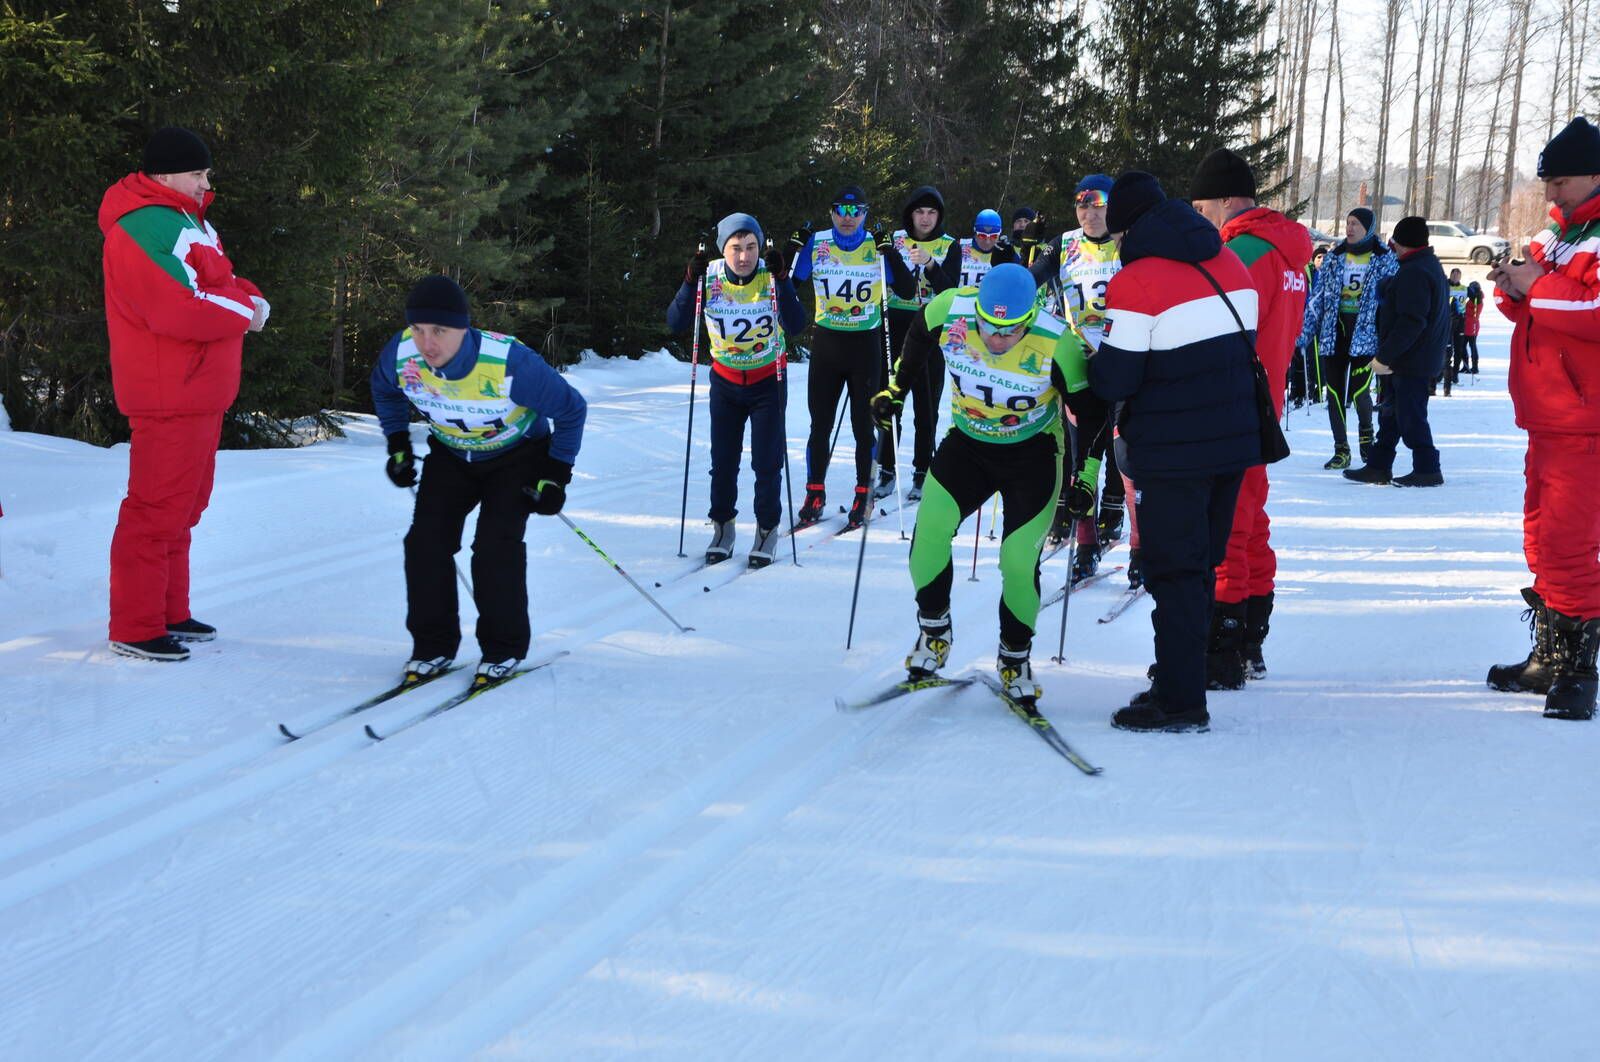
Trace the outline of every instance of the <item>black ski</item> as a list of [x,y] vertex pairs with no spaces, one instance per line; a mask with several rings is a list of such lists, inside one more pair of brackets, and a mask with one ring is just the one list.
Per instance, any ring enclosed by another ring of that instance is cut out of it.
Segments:
[[480,680],[475,675],[473,681],[466,689],[431,707],[424,713],[400,724],[380,735],[369,723],[364,729],[367,736],[375,741],[382,741],[400,732],[461,705],[481,694],[500,687],[520,677],[545,668],[562,657],[569,655],[568,651],[562,650],[526,666],[498,680]]
[[277,724],[279,731],[288,741],[293,741],[374,707],[427,684],[445,675],[460,669],[459,665],[454,665],[433,674],[423,677],[408,677],[399,684],[351,707],[322,722],[298,732],[293,731],[284,723]]
[[876,706],[909,694],[925,690],[968,685],[974,681],[973,677],[950,678],[934,674],[920,679],[907,679],[893,684],[863,699],[848,701],[842,696],[835,697],[836,709],[845,712],[853,712]]
[[1145,588],[1142,584],[1136,587],[1130,587],[1107,612],[1098,619],[1098,623],[1106,624],[1114,621],[1130,608],[1145,592]]
[[986,673],[980,673],[979,677],[1002,701],[1015,715],[1027,724],[1051,748],[1085,774],[1096,775],[1102,772],[1102,768],[1093,765],[1078,754],[1053,726],[1036,708],[1015,699],[1004,690],[996,676]]
[[[1071,590],[1074,594],[1107,578],[1112,575],[1124,570],[1122,565],[1116,565],[1108,568],[1103,568],[1071,585]],[[1059,587],[1041,601],[1040,606],[1041,611],[1060,601],[1063,595],[1063,591]]]

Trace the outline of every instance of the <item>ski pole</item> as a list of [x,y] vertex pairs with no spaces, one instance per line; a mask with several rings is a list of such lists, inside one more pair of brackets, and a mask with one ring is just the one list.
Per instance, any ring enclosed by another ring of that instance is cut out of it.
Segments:
[[839,415],[837,419],[835,428],[830,443],[828,455],[830,464],[834,453],[837,441],[845,415],[848,410],[848,402],[846,401],[839,406]]
[[[864,564],[864,557],[868,532],[877,503],[869,497],[861,530],[861,539],[858,551],[858,558],[847,633],[846,652],[851,648],[853,640],[853,631]],[[875,481],[880,467],[877,458],[877,443],[875,439],[873,448],[871,469],[872,481]]]
[[968,581],[979,581],[976,574],[981,530],[981,502],[974,512],[975,519],[974,540],[972,570]]
[[[461,568],[458,561],[452,556],[452,562],[458,579],[466,590],[469,596],[474,596],[474,592],[472,584]],[[410,489],[414,499],[418,497],[418,489],[414,484]]]
[[1000,500],[996,493],[991,512],[991,525],[988,537],[992,542],[996,537],[995,530],[998,520],[998,511]]
[[[889,324],[887,300],[887,272],[884,256],[879,252],[878,259],[880,278],[880,313],[882,317],[885,356],[886,386],[892,381],[894,372],[892,346]],[[904,511],[901,482],[898,475],[900,464],[898,418],[890,417],[890,433],[896,462],[895,477],[895,486],[900,539],[905,542]],[[870,488],[876,494],[876,476]],[[919,409],[919,417],[927,414],[927,410]]]
[[[704,276],[697,278],[694,327],[692,342],[691,383],[686,439],[682,499],[680,517],[680,538],[678,556],[685,557],[684,547],[690,458],[692,447],[692,435],[700,337],[703,315],[703,300],[705,283]],[[703,239],[697,246],[697,254],[703,254],[706,248]]]
[[[776,375],[779,385],[781,401],[779,412],[783,438],[784,464],[783,472],[788,508],[792,559],[794,566],[799,566],[795,537],[795,523],[786,422],[787,411],[786,370],[787,335],[781,332],[776,289],[776,280],[769,271],[768,292],[769,308],[775,333],[778,337],[778,346]],[[767,237],[765,249],[770,256],[773,249],[772,239]]]
[[1072,590],[1072,573],[1075,568],[1077,546],[1075,534],[1068,542],[1068,572],[1062,599],[1062,611],[1057,655],[1051,659],[1055,664],[1065,664],[1064,648],[1070,597]]
[[[649,593],[636,581],[596,543],[569,518],[563,512],[554,514],[631,586],[648,601],[681,632],[688,632],[695,629],[680,623]],[[522,491],[537,500],[539,491],[531,487],[524,487]]]

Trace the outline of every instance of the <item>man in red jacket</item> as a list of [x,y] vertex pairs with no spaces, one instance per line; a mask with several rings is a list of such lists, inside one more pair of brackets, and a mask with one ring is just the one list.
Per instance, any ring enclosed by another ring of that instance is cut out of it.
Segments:
[[[1201,162],[1190,187],[1190,200],[1195,210],[1219,229],[1225,246],[1239,256],[1247,268],[1258,296],[1257,353],[1269,377],[1275,410],[1281,417],[1289,367],[1303,322],[1307,290],[1305,270],[1313,249],[1307,229],[1278,212],[1255,204],[1257,184],[1248,162],[1230,150],[1217,148]],[[1207,661],[1208,689],[1241,689],[1247,678],[1262,678],[1266,673],[1262,649],[1273,607],[1276,558],[1270,544],[1270,522],[1265,508],[1269,487],[1266,465],[1248,468],[1240,489],[1225,559],[1217,568]]]
[[1597,688],[1596,653],[1600,640],[1600,476],[1600,234],[1600,130],[1578,116],[1543,148],[1536,173],[1544,182],[1552,224],[1533,238],[1529,248],[1531,261],[1503,264],[1489,274],[1498,308],[1515,326],[1511,342],[1509,384],[1518,424],[1528,432],[1523,548],[1535,584],[1522,592],[1534,615],[1535,646],[1526,661],[1490,668],[1487,683],[1495,689],[1546,693],[1546,717],[1583,720],[1593,718]]
[[110,640],[113,651],[138,658],[171,661],[188,658],[183,642],[211,640],[217,631],[192,617],[188,600],[190,534],[209,501],[223,415],[238,394],[243,334],[263,328],[271,309],[255,285],[237,276],[205,214],[211,202],[209,149],[193,132],[169,126],[154,133],[144,150],[141,167],[109,188],[99,209],[112,377],[116,402],[132,426],[128,488],[111,546]]

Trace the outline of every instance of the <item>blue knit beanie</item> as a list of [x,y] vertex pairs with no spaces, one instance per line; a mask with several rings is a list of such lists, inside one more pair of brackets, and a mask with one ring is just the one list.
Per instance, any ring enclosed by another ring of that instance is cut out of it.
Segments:
[[748,232],[754,235],[759,246],[764,245],[764,234],[756,219],[751,215],[743,213],[734,213],[725,217],[718,223],[716,236],[718,252],[722,252],[730,239],[742,232]]

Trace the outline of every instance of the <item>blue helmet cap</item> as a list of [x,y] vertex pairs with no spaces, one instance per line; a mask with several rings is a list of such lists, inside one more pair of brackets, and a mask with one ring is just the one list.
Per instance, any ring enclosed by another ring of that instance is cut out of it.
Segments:
[[986,209],[979,212],[974,223],[974,231],[983,234],[999,234],[1002,229],[1002,220],[999,213],[992,209]]
[[1005,263],[990,270],[983,278],[978,288],[977,311],[979,316],[992,324],[1006,326],[1024,322],[1031,319],[1038,310],[1035,302],[1037,287],[1031,274],[1027,268],[1015,263]]
[[1086,191],[1097,190],[1109,194],[1114,182],[1108,175],[1095,173],[1085,176],[1077,184],[1074,191],[1074,195]]

